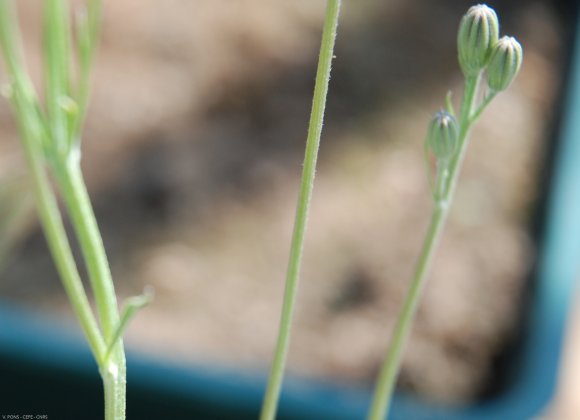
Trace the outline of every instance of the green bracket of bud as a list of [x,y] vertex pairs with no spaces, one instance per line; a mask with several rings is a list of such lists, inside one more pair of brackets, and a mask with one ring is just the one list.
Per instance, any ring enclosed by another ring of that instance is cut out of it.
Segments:
[[[440,199],[444,194],[449,172],[448,168],[449,164],[459,150],[459,126],[454,116],[448,111],[440,110],[434,117],[429,124],[427,136],[425,143],[425,156],[430,185],[433,196],[436,201]],[[430,155],[435,155],[436,161],[436,173],[434,179],[431,175]]]
[[514,37],[504,36],[497,43],[492,53],[487,69],[487,73],[488,85],[491,90],[497,92],[505,90],[509,86],[520,70],[523,58],[523,50],[519,42]]
[[466,77],[471,77],[475,76],[486,67],[490,59],[493,49],[498,41],[499,33],[499,24],[497,16],[494,10],[487,6],[482,4],[471,7],[463,17],[460,23],[458,34],[458,55],[459,63],[463,72]]

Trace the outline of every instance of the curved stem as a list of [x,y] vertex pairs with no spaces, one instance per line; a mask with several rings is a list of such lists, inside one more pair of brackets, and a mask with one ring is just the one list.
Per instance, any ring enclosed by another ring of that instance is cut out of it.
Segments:
[[459,134],[460,138],[460,149],[456,156],[450,162],[448,168],[448,174],[442,196],[437,198],[431,217],[430,223],[407,295],[396,323],[392,338],[387,354],[380,371],[368,416],[368,420],[383,420],[388,413],[397,376],[400,369],[401,357],[408,338],[421,294],[427,279],[427,275],[446,219],[453,196],[462,161],[468,144],[468,135],[471,124],[476,94],[478,89],[480,74],[476,77],[466,79],[464,95],[461,109]]
[[324,113],[328,88],[341,0],[329,0],[327,5],[317,72],[303,168],[301,184],[299,194],[287,273],[283,304],[276,349],[261,413],[260,420],[271,420],[275,418],[281,389],[288,350],[299,275],[308,213],[314,181],[317,157],[322,129]]

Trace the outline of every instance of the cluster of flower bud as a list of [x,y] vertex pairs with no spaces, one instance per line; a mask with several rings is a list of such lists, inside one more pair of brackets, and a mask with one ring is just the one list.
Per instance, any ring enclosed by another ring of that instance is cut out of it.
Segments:
[[[430,182],[435,201],[441,201],[449,190],[449,171],[454,168],[453,163],[458,156],[463,139],[469,127],[497,92],[504,90],[509,86],[519,71],[522,63],[523,53],[522,47],[515,38],[507,36],[499,37],[499,23],[495,11],[488,6],[480,4],[470,8],[461,20],[458,33],[458,57],[460,66],[466,78],[470,80],[473,89],[475,80],[482,72],[486,72],[489,91],[484,100],[472,111],[474,104],[462,110],[460,115],[461,127],[455,117],[452,104],[448,95],[447,111],[442,110],[435,114],[429,125],[425,145],[427,153],[426,157],[434,156],[437,162],[434,182]],[[470,103],[476,98],[477,90],[471,91]],[[428,159],[429,174],[431,174],[431,167]]]
[[519,71],[522,62],[523,52],[521,45],[515,38],[506,36],[499,38],[499,23],[495,11],[488,6],[479,4],[470,8],[461,20],[458,33],[458,56],[460,66],[466,77],[473,77],[478,75],[482,70],[486,70],[489,88],[496,92],[506,89],[511,83]]

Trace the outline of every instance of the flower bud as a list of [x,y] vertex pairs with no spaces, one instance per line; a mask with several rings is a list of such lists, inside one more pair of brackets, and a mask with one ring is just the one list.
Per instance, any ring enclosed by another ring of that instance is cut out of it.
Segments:
[[476,76],[478,72],[484,69],[488,63],[493,49],[498,40],[499,34],[499,24],[497,16],[494,10],[487,6],[482,4],[471,7],[461,20],[458,33],[458,56],[460,66],[465,76]]
[[503,36],[498,42],[493,51],[487,70],[488,85],[491,90],[498,91],[505,90],[511,83],[519,71],[522,63],[523,55],[523,50],[519,42],[513,37]]
[[427,146],[439,160],[447,160],[453,157],[457,151],[459,144],[459,128],[456,120],[452,115],[445,111],[441,110],[435,116],[430,123],[428,130],[427,141]]

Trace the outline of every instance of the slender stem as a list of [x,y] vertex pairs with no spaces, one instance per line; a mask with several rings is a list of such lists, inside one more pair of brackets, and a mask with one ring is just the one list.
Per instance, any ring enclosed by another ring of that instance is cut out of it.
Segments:
[[22,48],[20,44],[21,37],[18,24],[18,17],[15,10],[14,3],[10,0],[0,0],[0,42],[7,70],[15,85],[22,87],[26,85],[28,81],[24,67]]
[[481,73],[475,77],[466,78],[463,101],[461,107],[459,125],[459,136],[460,144],[459,151],[451,161],[449,167],[449,175],[446,188],[445,187],[446,194],[443,199],[449,203],[453,196],[459,174],[459,170],[467,149],[468,141],[468,133],[472,123],[476,96],[481,78]]
[[48,123],[52,138],[59,153],[66,153],[68,149],[67,115],[62,106],[62,101],[69,96],[70,60],[70,43],[69,6],[67,1],[61,0],[44,0],[44,29],[43,44],[45,79],[45,94]]
[[[69,159],[62,164],[55,165],[55,172],[77,236],[80,244],[91,282],[104,335],[107,345],[114,339],[115,331],[119,323],[119,314],[111,275],[103,244],[80,168],[80,154],[78,149],[73,149]],[[104,385],[105,395],[105,420],[124,420],[126,403],[126,371],[125,358],[122,340],[119,339],[113,350],[100,365],[100,370]]]
[[299,194],[287,273],[283,304],[276,349],[261,413],[260,420],[273,420],[276,414],[284,373],[288,350],[299,275],[308,213],[314,181],[317,157],[322,129],[324,113],[328,88],[341,0],[328,0],[323,31],[310,120],[300,189]]
[[489,104],[495,97],[499,92],[497,91],[492,91],[487,94],[482,102],[478,107],[473,113],[471,117],[471,121],[470,121],[472,124],[477,121],[477,120],[481,115],[482,113]]
[[391,342],[376,383],[374,394],[367,420],[383,420],[388,413],[396,380],[400,367],[401,357],[410,332],[414,316],[427,279],[427,275],[441,234],[454,193],[462,162],[468,142],[468,135],[471,123],[475,99],[480,79],[480,74],[476,77],[467,79],[461,108],[460,125],[460,149],[458,153],[449,165],[446,186],[443,191],[443,196],[437,199],[431,216],[431,220],[407,295],[396,323]]
[[[119,313],[111,274],[103,243],[82,175],[80,167],[80,153],[76,145],[71,151],[69,159],[55,164],[55,172],[82,251],[93,290],[104,337],[108,345],[115,339],[114,335],[120,321]],[[122,340],[118,339],[113,351],[109,352],[100,367],[105,389],[105,411],[107,420],[125,420],[126,392],[126,370],[124,349]]]
[[100,373],[103,381],[104,389],[105,411],[105,420],[125,420],[126,416],[126,368],[122,341],[120,339],[116,349],[111,355],[100,369]]
[[430,224],[409,290],[393,333],[391,344],[377,381],[375,392],[368,418],[370,420],[383,420],[388,411],[390,402],[390,397],[393,392],[403,350],[425,282],[433,257],[433,251],[436,247],[448,211],[444,205],[438,205],[433,211]]
[[[77,145],[71,146],[70,132],[65,129],[67,117],[61,101],[69,95],[69,51],[68,4],[63,0],[47,0],[44,11],[45,19],[45,33],[46,95],[48,118],[44,116],[32,85],[24,67],[20,37],[13,3],[8,0],[0,0],[0,42],[12,81],[12,100],[22,136],[26,157],[33,182],[38,210],[51,253],[70,301],[83,329],[100,370],[103,379],[105,392],[105,415],[107,420],[125,420],[126,368],[122,340],[112,340],[119,325],[119,315],[111,276],[102,241],[80,169],[80,152]],[[56,198],[45,170],[46,157],[51,161],[86,262],[97,306],[102,333],[94,316],[79,275],[62,221]],[[91,33],[96,34],[100,1],[92,0],[90,4]]]
[[106,346],[91,308],[77,269],[63,224],[55,196],[50,185],[44,166],[43,147],[46,143],[46,132],[38,108],[38,100],[25,70],[16,13],[13,2],[6,0],[0,0],[0,42],[8,71],[13,81],[11,98],[20,130],[26,158],[33,185],[36,204],[49,249],[70,302],[83,330],[95,359],[99,364],[105,354]]
[[78,79],[75,92],[73,96],[78,105],[78,115],[74,120],[71,132],[71,141],[81,141],[80,131],[84,123],[87,111],[90,88],[90,76],[100,30],[100,24],[102,12],[102,0],[89,0],[86,9],[81,9],[76,15],[78,68]]
[[[36,133],[31,128],[35,124],[25,121],[27,113],[22,111],[16,113],[19,118],[19,124],[21,129],[25,153],[34,187],[36,202],[39,214],[52,257],[55,263],[67,295],[78,318],[96,360],[100,364],[106,350],[105,342],[99,329],[80,278],[61,218],[56,199],[48,181],[43,164],[42,155]],[[14,99],[18,106],[19,99]]]
[[54,165],[58,183],[71,218],[72,223],[82,251],[93,290],[104,337],[108,341],[112,336],[119,322],[119,316],[112,278],[103,243],[82,175],[79,160],[80,155],[78,149],[72,151],[69,159],[62,163],[58,162]]

